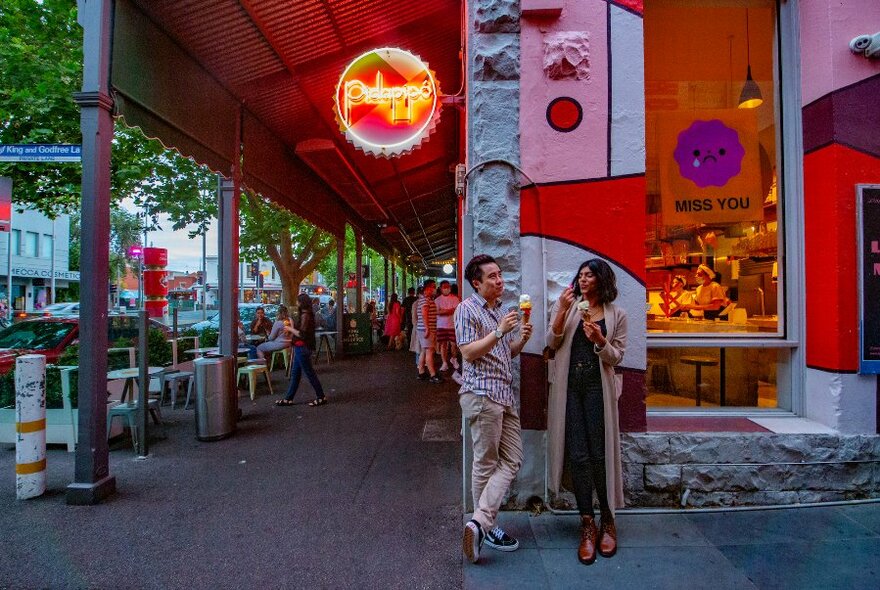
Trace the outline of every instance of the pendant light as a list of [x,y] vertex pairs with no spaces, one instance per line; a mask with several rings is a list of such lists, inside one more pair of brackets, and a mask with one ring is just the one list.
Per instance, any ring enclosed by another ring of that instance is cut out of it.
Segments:
[[747,76],[739,98],[738,108],[756,108],[764,102],[760,88],[754,80],[752,76],[750,61],[749,17],[748,8],[746,8],[746,30],[747,52]]

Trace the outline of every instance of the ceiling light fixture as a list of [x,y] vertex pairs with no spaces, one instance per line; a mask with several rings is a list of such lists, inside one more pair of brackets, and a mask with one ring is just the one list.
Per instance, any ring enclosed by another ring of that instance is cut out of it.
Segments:
[[746,30],[747,52],[747,76],[739,98],[738,108],[747,109],[756,108],[764,102],[760,88],[752,77],[750,58],[749,18],[748,8],[746,8]]

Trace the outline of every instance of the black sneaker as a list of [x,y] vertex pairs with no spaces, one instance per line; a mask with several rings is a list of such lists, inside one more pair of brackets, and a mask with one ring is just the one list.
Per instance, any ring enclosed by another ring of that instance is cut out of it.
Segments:
[[430,377],[429,382],[430,383],[435,384],[439,384],[444,383],[444,380],[438,375],[437,375]]
[[499,527],[496,526],[485,535],[485,543],[489,546],[499,551],[510,552],[517,550],[519,548],[519,544],[518,540],[510,536]]
[[421,381],[425,381],[429,379],[430,377],[429,373],[428,372],[418,373],[417,379]]
[[472,563],[476,563],[479,559],[481,547],[484,540],[484,534],[479,523],[472,519],[465,524],[462,544],[463,552],[466,558]]

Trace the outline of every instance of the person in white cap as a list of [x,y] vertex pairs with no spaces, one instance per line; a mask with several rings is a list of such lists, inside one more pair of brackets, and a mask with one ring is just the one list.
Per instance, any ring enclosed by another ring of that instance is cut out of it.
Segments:
[[700,283],[696,288],[696,290],[693,303],[681,307],[689,311],[702,313],[703,317],[708,320],[713,320],[719,316],[721,310],[724,306],[727,299],[724,289],[714,280],[716,276],[715,272],[706,265],[700,264],[696,272],[696,278]]

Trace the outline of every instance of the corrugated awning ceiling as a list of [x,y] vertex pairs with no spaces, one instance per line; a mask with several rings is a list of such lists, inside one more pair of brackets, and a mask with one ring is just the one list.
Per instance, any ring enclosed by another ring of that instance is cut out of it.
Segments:
[[[215,167],[229,160],[234,144],[224,145],[238,121],[230,115],[230,105],[240,105],[252,131],[243,133],[245,181],[265,188],[272,198],[336,233],[333,219],[344,213],[381,250],[397,249],[405,258],[414,252],[426,260],[455,256],[455,201],[452,170],[460,154],[460,120],[455,108],[447,106],[431,138],[410,154],[390,160],[365,155],[346,142],[338,130],[333,111],[333,95],[340,74],[352,59],[375,47],[398,46],[418,55],[434,70],[445,94],[453,94],[461,87],[461,0],[402,1],[392,0],[118,0],[114,54],[114,87],[137,122],[172,146],[188,136],[190,146],[174,146],[200,160],[203,152],[215,155],[204,162]],[[281,179],[280,165],[286,174],[307,176],[323,184],[324,213],[316,214],[314,189],[300,195],[297,177]],[[247,144],[271,134],[274,162],[251,162],[247,156],[269,158],[267,152]],[[213,84],[191,84],[193,78],[211,77]],[[188,80],[173,81],[183,72]],[[178,113],[175,104],[190,114]]]

